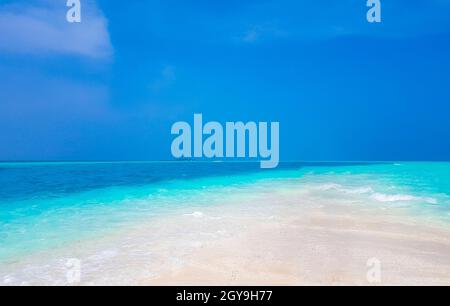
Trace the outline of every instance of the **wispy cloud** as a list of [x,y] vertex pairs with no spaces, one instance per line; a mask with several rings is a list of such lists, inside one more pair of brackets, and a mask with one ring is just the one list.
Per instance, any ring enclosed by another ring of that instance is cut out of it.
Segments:
[[113,50],[108,32],[106,19],[96,5],[95,1],[91,0],[82,1],[82,23],[67,23],[66,18],[67,9],[65,1],[33,0],[26,3],[0,5],[0,52],[18,54],[47,54],[73,55],[98,59],[104,59],[110,57]]
[[158,92],[168,87],[173,84],[176,80],[176,69],[174,66],[170,65],[165,65],[162,69],[158,77],[154,80],[150,86],[153,91]]
[[284,38],[288,36],[287,32],[282,30],[278,27],[273,25],[259,25],[257,26],[253,26],[248,30],[244,32],[244,34],[239,37],[238,36],[238,40],[245,43],[255,43],[260,41],[273,39],[280,38]]
[[333,39],[352,36],[383,38],[405,38],[446,33],[450,32],[450,20],[447,15],[450,4],[450,0],[438,0],[420,1],[410,4],[407,0],[387,1],[382,1],[382,24],[372,24],[367,21],[366,16],[368,8],[365,1],[344,0],[340,1],[331,1],[323,0],[309,1],[303,0],[297,1],[264,1],[252,4],[250,8],[240,10],[240,13],[229,17],[231,21],[222,23],[228,24],[230,29],[233,33],[233,41],[250,44],[271,42],[277,39],[285,39],[299,41],[312,41]]

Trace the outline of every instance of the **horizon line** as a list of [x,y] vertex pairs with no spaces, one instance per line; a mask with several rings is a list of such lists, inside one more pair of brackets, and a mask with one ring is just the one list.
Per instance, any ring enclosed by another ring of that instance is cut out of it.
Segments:
[[[16,164],[25,163],[153,163],[161,162],[186,163],[259,163],[261,160],[222,160],[218,159],[214,160],[203,160],[199,159],[185,160],[179,160],[174,159],[170,160],[0,160],[0,163],[4,164],[7,163],[18,163]],[[450,160],[284,160],[279,163],[379,163],[422,162],[438,163],[441,162],[450,162]]]

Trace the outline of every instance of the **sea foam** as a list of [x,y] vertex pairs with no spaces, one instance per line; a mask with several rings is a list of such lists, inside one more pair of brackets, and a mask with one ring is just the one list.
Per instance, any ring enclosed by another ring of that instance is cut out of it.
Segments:
[[438,203],[436,199],[429,197],[419,197],[406,194],[398,194],[392,195],[380,193],[376,193],[371,196],[372,200],[373,199],[380,202],[408,202],[412,201],[417,202],[425,202],[429,204],[436,204]]

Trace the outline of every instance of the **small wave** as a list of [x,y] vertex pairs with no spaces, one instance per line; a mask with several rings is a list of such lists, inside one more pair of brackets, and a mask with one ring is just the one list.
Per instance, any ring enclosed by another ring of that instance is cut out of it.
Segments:
[[186,214],[183,216],[188,216],[196,218],[200,218],[204,216],[205,215],[201,212],[195,212],[191,214]]
[[333,183],[329,183],[329,184],[320,185],[317,189],[322,191],[335,190],[339,189],[343,187],[342,185]]
[[342,191],[349,194],[363,194],[372,193],[375,191],[370,187],[360,187],[362,188],[348,189],[343,189]]
[[333,190],[347,194],[352,195],[362,195],[366,194],[371,198],[379,202],[423,202],[435,205],[439,203],[435,198],[429,197],[420,197],[407,194],[392,194],[376,193],[373,188],[369,186],[365,186],[353,188],[345,187],[339,184],[333,183],[328,183],[326,184],[320,185],[317,189],[321,191],[328,191]]
[[418,197],[410,195],[405,194],[401,194],[391,195],[379,193],[376,193],[371,196],[372,200],[373,199],[380,202],[398,202],[417,201],[421,201],[425,202],[429,204],[437,204],[437,200],[433,198],[425,197]]
[[333,183],[328,183],[330,184],[325,184],[318,187],[319,190],[324,191],[335,190],[341,192],[343,192],[349,194],[361,194],[372,193],[375,191],[370,187],[366,187],[350,188],[346,188],[342,185]]

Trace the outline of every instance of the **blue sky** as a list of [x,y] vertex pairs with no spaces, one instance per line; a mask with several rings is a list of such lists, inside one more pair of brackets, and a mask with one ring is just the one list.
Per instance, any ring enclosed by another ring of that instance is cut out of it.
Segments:
[[382,24],[367,23],[365,0],[309,1],[229,0],[225,1],[189,0],[140,1],[82,0],[82,24],[70,24],[65,21],[66,0],[36,0],[18,1],[0,0],[0,160],[149,160],[170,159],[170,127],[177,120],[192,120],[194,113],[203,113],[205,120],[226,121],[280,121],[280,152],[282,160],[450,160],[450,16],[450,0],[382,0]]

